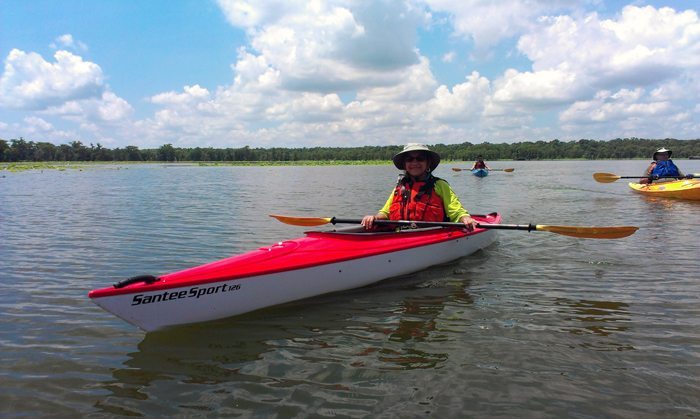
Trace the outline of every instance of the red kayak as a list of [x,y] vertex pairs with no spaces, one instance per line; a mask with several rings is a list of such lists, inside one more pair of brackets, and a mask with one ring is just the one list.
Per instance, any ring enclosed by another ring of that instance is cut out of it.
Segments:
[[[308,232],[303,237],[278,243],[233,257],[157,277],[146,275],[129,279],[110,287],[90,291],[89,296],[97,305],[147,332],[171,326],[215,320],[318,295],[360,287],[393,277],[407,274],[469,255],[491,244],[495,239],[495,230],[478,228],[471,232],[459,227],[433,227],[384,232],[366,232],[358,228]],[[479,223],[498,224],[502,221],[500,215],[494,213],[487,215],[474,217]]]

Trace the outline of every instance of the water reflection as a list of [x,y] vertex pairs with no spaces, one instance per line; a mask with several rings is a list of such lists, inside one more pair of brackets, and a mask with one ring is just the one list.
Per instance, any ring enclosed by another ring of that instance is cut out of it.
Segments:
[[[252,320],[219,321],[196,325],[179,327],[157,332],[148,333],[138,345],[138,350],[129,354],[122,367],[112,370],[112,380],[102,386],[111,394],[95,406],[107,412],[134,415],[147,415],[153,412],[165,412],[158,401],[164,388],[172,387],[190,389],[200,388],[219,389],[228,388],[224,393],[229,394],[245,383],[259,383],[262,379],[254,374],[241,374],[241,367],[257,361],[274,348],[272,342],[290,339],[293,335],[280,328],[271,328]],[[198,396],[189,401],[187,405],[169,406],[174,414],[182,409],[193,412],[211,409],[211,405],[204,402]],[[182,399],[171,394],[169,398]]]
[[[272,328],[243,320],[230,320],[206,323],[201,325],[184,326],[146,334],[144,338],[138,345],[138,351],[129,354],[130,359],[123,363],[127,368],[115,371],[114,376],[120,381],[128,383],[132,382],[145,385],[154,380],[176,376],[186,376],[190,382],[213,383],[230,380],[231,366],[260,359],[263,353],[271,349],[269,342],[293,337],[292,333],[285,333],[284,329]],[[136,375],[132,375],[136,371],[140,372]],[[125,375],[117,377],[120,373]]]
[[[147,414],[151,404],[156,402],[162,386],[191,386],[224,389],[229,398],[259,406],[268,404],[268,400],[295,400],[300,386],[310,385],[326,397],[337,398],[339,393],[351,393],[356,397],[374,400],[383,395],[382,386],[376,380],[384,371],[434,369],[444,366],[450,357],[449,352],[439,350],[439,342],[449,342],[451,331],[443,324],[456,321],[455,312],[466,309],[474,302],[468,291],[468,282],[453,278],[436,279],[436,275],[450,276],[455,266],[442,266],[413,276],[398,278],[358,290],[323,296],[230,319],[148,333],[121,367],[112,371],[112,380],[102,385],[111,395],[100,402],[100,409],[113,413],[115,409],[138,414]],[[142,401],[138,408],[128,408],[137,401]],[[246,390],[253,385],[256,391]]]
[[[554,302],[557,312],[564,315],[563,320],[576,324],[564,326],[560,329],[579,336],[593,335],[599,337],[610,337],[615,334],[628,331],[631,318],[629,311],[629,307],[627,303],[612,301],[577,300],[558,298]],[[619,351],[634,350],[634,346],[611,339],[600,339],[591,341],[584,341],[580,346],[596,350],[615,350]]]
[[405,342],[412,340],[420,342],[425,341],[433,341],[440,340],[440,334],[435,335],[437,320],[444,310],[447,303],[453,302],[457,302],[461,305],[473,303],[473,299],[467,291],[468,284],[461,284],[454,287],[449,295],[431,295],[411,297],[407,297],[397,310],[401,317],[398,325],[389,335],[390,340],[398,342]]

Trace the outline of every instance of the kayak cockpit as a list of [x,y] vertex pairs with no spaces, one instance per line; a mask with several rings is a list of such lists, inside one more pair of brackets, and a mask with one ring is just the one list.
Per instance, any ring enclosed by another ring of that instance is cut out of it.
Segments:
[[[429,231],[433,231],[446,228],[441,226],[432,227],[410,228],[411,227],[397,228],[392,228],[386,227],[379,229],[369,231],[364,229],[362,226],[351,226],[347,227],[338,227],[326,230],[312,231],[306,231],[305,234],[307,235],[315,233],[347,235],[352,235],[373,237],[385,235],[391,235],[413,233]],[[447,227],[451,229],[455,227]]]

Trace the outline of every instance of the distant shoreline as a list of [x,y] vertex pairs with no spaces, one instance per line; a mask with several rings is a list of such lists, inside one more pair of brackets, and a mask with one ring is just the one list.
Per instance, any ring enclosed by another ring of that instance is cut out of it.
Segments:
[[[290,165],[337,165],[388,164],[394,156],[402,150],[402,145],[344,147],[262,148],[258,147],[218,148],[204,147],[184,148],[166,144],[158,148],[144,149],[134,146],[112,149],[106,148],[100,144],[87,146],[79,141],[73,141],[68,144],[55,145],[47,142],[35,142],[21,138],[7,141],[0,138],[0,162],[42,162],[46,163],[81,162],[100,162],[122,164],[119,162],[171,162],[237,165],[271,166]],[[650,159],[654,151],[662,147],[673,150],[675,159],[681,156],[700,156],[700,139],[680,140],[670,138],[653,140],[633,137],[603,141],[581,139],[577,141],[563,142],[558,140],[491,144],[487,142],[476,144],[466,142],[459,144],[441,144],[429,145],[432,150],[440,154],[444,161],[474,161],[481,155],[488,161],[502,160],[513,161],[548,160],[629,159]]]
[[[0,162],[0,171],[17,172],[36,170],[56,170],[60,171],[71,170],[79,170],[113,166],[117,168],[141,165],[160,165],[166,167],[184,167],[188,166],[209,167],[223,167],[227,166],[258,167],[270,166],[274,167],[287,166],[348,166],[391,165],[392,161],[384,160],[301,160],[297,161],[210,161],[206,162],[190,161],[175,162],[161,161],[147,161],[143,162],[127,161],[112,161],[108,162],[98,161],[90,162],[80,161],[58,162]],[[579,161],[630,160],[645,161],[650,159],[549,159],[527,160],[488,160],[488,162],[511,162],[515,163],[524,162],[569,161]],[[441,165],[472,165],[472,161],[442,160]],[[675,159],[678,161],[687,159]]]

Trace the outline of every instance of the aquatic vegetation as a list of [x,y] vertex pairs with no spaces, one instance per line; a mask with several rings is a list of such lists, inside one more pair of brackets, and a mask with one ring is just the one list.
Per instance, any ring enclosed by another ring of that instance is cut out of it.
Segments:
[[380,160],[300,160],[296,161],[233,161],[199,162],[198,166],[317,166],[340,165],[387,165],[392,163],[390,161]]
[[0,163],[0,171],[5,170],[9,172],[20,172],[36,170],[53,170],[64,171],[68,169],[82,170],[85,165],[81,164],[53,162],[15,162],[11,163]]

